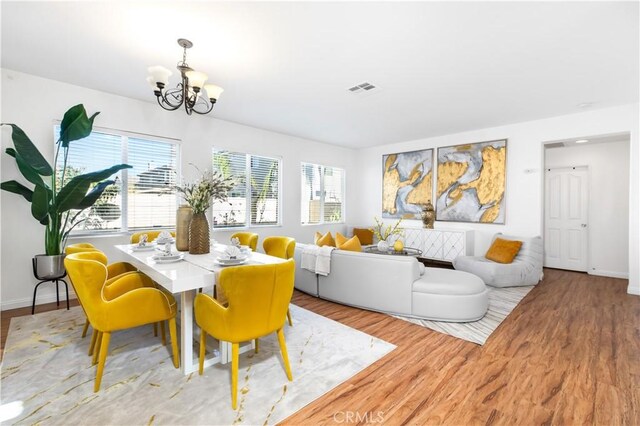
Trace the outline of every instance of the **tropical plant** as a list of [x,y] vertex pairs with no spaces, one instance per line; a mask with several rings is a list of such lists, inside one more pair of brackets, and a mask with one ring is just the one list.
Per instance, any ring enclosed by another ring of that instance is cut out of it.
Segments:
[[[106,169],[82,174],[78,174],[67,180],[65,175],[68,171],[67,162],[71,142],[89,136],[93,127],[93,122],[99,111],[88,118],[84,105],[80,104],[71,108],[66,112],[60,125],[60,135],[56,143],[54,162],[52,167],[21,128],[14,124],[0,122],[0,126],[10,126],[12,130],[12,137],[14,148],[7,148],[5,152],[15,159],[18,168],[26,180],[35,186],[31,189],[15,180],[2,182],[0,189],[20,195],[30,202],[32,216],[45,227],[45,254],[50,255],[60,255],[71,230],[84,220],[79,218],[84,210],[94,205],[109,185],[113,184],[114,180],[105,180],[115,173],[130,166],[122,163]],[[60,176],[58,172],[58,159],[61,154],[63,159]]]
[[228,192],[232,189],[235,183],[231,177],[223,177],[221,173],[215,171],[211,172],[206,172],[202,173],[200,178],[194,183],[186,183],[181,186],[176,186],[176,190],[181,193],[185,201],[192,209],[194,214],[203,213],[211,206],[212,199],[216,201],[226,201]]
[[403,235],[404,231],[399,227],[402,221],[402,217],[393,225],[388,225],[385,227],[383,222],[381,222],[377,217],[373,217],[377,225],[371,229],[371,230],[376,238],[381,241],[386,241],[390,236],[395,235]]

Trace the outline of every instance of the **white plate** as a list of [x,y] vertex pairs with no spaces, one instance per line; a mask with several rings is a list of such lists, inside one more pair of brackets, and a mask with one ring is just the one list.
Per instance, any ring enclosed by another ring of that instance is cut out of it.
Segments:
[[174,243],[175,241],[175,239],[171,238],[172,239],[163,240],[157,239],[154,241],[156,244],[163,245],[169,243]]
[[[224,260],[221,262],[220,260],[216,259],[214,261],[217,265],[222,266],[236,266],[241,265],[249,261],[248,257],[243,259],[237,259],[233,261],[229,260]],[[229,262],[233,262],[234,263],[229,263]]]
[[144,246],[140,246],[136,244],[131,245],[132,252],[133,251],[147,251],[154,250],[156,246],[156,245],[151,243]]
[[178,254],[180,255],[176,255],[164,257],[156,256],[152,256],[152,260],[159,264],[168,263],[172,263],[180,261],[184,259],[184,254]]

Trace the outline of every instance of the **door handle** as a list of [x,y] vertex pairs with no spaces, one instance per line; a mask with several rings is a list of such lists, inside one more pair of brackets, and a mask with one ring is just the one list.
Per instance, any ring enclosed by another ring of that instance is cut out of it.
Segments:
[[586,228],[587,226],[588,225],[584,223],[582,224],[581,225],[582,228]]

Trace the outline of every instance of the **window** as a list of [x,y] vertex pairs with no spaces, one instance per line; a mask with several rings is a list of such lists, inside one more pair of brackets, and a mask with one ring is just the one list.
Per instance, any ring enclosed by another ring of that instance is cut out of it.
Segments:
[[344,196],[345,174],[343,169],[338,168],[306,163],[302,163],[301,172],[301,184],[302,192],[301,201],[301,214],[302,224],[340,223],[344,221]]
[[[119,232],[147,228],[175,227],[175,215],[177,207],[177,197],[175,187],[178,168],[178,157],[179,145],[175,142],[127,134],[122,132],[95,130],[87,138],[71,142],[66,172],[62,170],[63,158],[58,158],[58,189],[61,181],[67,182],[76,175],[106,168],[121,163],[130,164],[133,168],[123,170],[110,178],[116,182],[109,187],[92,207],[82,212],[80,217],[84,220],[74,229],[74,233],[85,232]],[[60,126],[55,126],[54,131],[57,140]]]
[[225,228],[272,225],[280,225],[280,181],[281,159],[213,149],[213,170],[220,172],[225,177],[233,177],[237,183],[230,193],[227,203],[215,203],[212,207],[213,228]]

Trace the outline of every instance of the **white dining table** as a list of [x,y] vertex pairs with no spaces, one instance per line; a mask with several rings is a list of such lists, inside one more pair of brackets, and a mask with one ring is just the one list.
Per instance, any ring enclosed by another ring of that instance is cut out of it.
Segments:
[[[198,290],[215,286],[218,274],[224,267],[216,263],[216,259],[223,254],[227,246],[220,244],[213,244],[209,254],[193,255],[183,251],[184,259],[174,263],[158,263],[153,258],[158,250],[134,251],[132,244],[114,246],[125,254],[126,260],[132,264],[180,300],[180,312],[179,317],[180,327],[181,369],[184,374],[188,374],[198,370],[198,359],[194,357],[194,320],[193,303]],[[205,359],[205,367],[218,363],[226,363],[230,361],[230,345],[226,342],[219,342],[219,354]],[[256,252],[252,252],[248,261],[243,265],[270,264],[283,263],[283,259]],[[240,348],[241,353],[249,350],[253,347],[251,343]],[[171,251],[178,253],[174,244]]]

